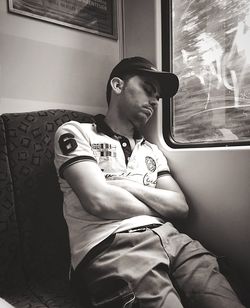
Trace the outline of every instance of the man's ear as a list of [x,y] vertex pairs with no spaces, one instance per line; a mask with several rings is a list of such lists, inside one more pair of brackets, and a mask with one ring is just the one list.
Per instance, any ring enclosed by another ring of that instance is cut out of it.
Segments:
[[122,89],[124,85],[124,81],[118,77],[115,77],[111,79],[110,83],[112,88],[115,93],[119,95],[122,91]]

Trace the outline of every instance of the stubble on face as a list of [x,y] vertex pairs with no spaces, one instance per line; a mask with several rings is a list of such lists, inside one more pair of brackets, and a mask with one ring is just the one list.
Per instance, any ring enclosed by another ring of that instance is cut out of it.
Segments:
[[[129,79],[124,85],[123,100],[123,104],[121,110],[123,116],[126,116],[129,121],[138,129],[144,127],[152,116],[154,112],[155,108],[152,104],[151,99],[152,101],[152,96],[157,95],[152,92],[157,91],[157,90],[150,80],[146,80],[143,78],[138,76],[134,76]],[[147,91],[151,91],[150,93]]]

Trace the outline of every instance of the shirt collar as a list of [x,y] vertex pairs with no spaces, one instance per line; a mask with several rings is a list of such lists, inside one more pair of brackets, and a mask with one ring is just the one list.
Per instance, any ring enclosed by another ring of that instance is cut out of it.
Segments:
[[[105,116],[101,114],[99,114],[95,116],[94,117],[96,125],[97,132],[99,133],[103,133],[107,135],[112,138],[116,138],[122,135],[120,135],[118,134],[113,131],[105,121]],[[143,143],[144,139],[142,137],[142,136],[138,130],[135,130],[134,135],[135,136],[133,136],[135,140],[141,140]]]

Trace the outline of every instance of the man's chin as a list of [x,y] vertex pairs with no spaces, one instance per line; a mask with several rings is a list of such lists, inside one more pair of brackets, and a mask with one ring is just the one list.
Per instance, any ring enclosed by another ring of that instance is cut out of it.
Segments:
[[134,123],[134,127],[138,128],[136,129],[140,129],[142,128],[147,124],[151,117],[152,116],[148,116],[144,114],[143,114],[139,116],[135,119],[133,125]]

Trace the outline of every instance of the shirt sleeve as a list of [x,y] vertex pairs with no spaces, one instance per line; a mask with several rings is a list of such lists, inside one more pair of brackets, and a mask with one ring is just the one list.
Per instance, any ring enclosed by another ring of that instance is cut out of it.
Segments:
[[96,162],[90,142],[90,139],[86,131],[85,126],[90,124],[82,124],[75,121],[71,121],[64,124],[58,128],[55,134],[54,148],[55,150],[55,165],[58,173],[61,178],[63,178],[63,173],[65,169],[69,166],[78,162],[83,161],[90,160]]
[[165,175],[170,174],[170,168],[169,168],[167,160],[163,153],[161,152],[157,146],[155,146],[156,163],[157,165],[157,176],[158,178]]

